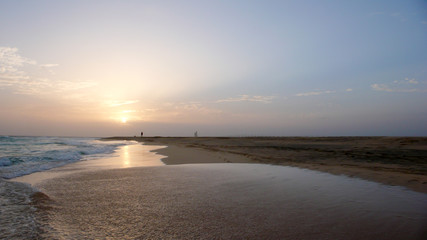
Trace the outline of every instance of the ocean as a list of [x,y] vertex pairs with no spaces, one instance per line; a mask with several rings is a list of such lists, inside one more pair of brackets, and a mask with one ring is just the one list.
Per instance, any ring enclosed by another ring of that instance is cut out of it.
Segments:
[[0,136],[0,177],[8,179],[13,178],[32,173],[42,171],[61,166],[78,161],[87,160],[104,157],[114,152],[120,146],[130,144],[123,141],[101,141],[95,138],[82,138],[60,137],[28,137]]

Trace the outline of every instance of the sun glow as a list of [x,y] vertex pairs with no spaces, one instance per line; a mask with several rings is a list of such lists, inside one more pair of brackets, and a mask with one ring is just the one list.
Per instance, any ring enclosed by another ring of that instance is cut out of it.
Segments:
[[121,120],[122,123],[127,123],[128,119],[127,117],[122,117]]

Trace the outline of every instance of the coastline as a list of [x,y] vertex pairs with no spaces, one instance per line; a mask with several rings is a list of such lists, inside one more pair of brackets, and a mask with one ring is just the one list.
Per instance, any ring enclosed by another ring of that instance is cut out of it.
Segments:
[[155,166],[164,166],[163,162],[159,160],[159,156],[154,151],[164,148],[164,146],[158,146],[154,145],[146,146],[139,144],[127,145],[119,147],[111,156],[103,158],[89,160],[85,160],[72,163],[59,167],[50,169],[45,171],[36,172],[11,179],[8,181],[19,182],[29,184],[34,187],[46,180],[64,177],[68,175],[90,171],[94,172],[112,169],[116,169],[140,167]]
[[46,238],[45,234],[52,234],[51,220],[49,219],[50,211],[55,208],[55,204],[56,198],[50,194],[50,190],[44,187],[44,183],[51,181],[58,186],[62,186],[59,181],[86,173],[90,174],[95,173],[102,174],[107,171],[114,169],[116,170],[142,167],[164,166],[164,163],[160,160],[160,156],[152,151],[153,150],[164,148],[164,146],[146,146],[138,144],[134,144],[121,146],[113,153],[107,157],[73,162],[62,166],[9,179],[0,178],[0,204],[2,207],[0,217],[0,239],[58,239],[54,234]]
[[168,157],[161,160],[168,165],[198,163],[258,163],[296,167],[331,173],[337,175],[344,175],[377,182],[388,185],[405,187],[418,192],[427,193],[427,139],[423,137],[200,137],[196,138],[190,137],[110,137],[102,140],[128,140],[141,142],[145,145],[165,145],[169,147],[154,151]]
[[[261,163],[249,152],[249,139],[197,138],[142,138],[140,144],[130,145],[135,149],[126,153],[126,146],[122,147],[119,154],[108,158],[78,162],[48,171],[34,174],[21,182],[30,183],[41,192],[35,192],[23,206],[35,207],[27,214],[35,226],[30,226],[31,233],[23,236],[41,239],[92,239],[96,238],[135,239],[281,239],[285,238],[294,239],[400,239],[404,238],[421,239],[425,232],[424,227],[427,219],[425,215],[427,195],[396,186],[389,186],[367,181],[298,168]],[[219,143],[232,146],[244,143],[247,154],[240,152],[236,146],[232,152],[216,150],[212,147]],[[260,147],[255,147],[256,151],[271,156],[272,152],[265,151]],[[132,138],[114,138],[114,140],[136,140]],[[138,160],[138,164],[125,164]],[[41,174],[46,178],[33,178]],[[147,162],[147,155],[154,157]],[[269,146],[278,146],[270,141]],[[409,220],[402,223],[402,217]],[[267,139],[255,138],[262,142]],[[212,164],[198,164],[194,163],[216,163]]]

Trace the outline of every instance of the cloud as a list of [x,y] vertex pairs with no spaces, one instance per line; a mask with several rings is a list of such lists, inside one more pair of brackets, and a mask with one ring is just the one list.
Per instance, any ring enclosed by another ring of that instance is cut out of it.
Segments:
[[402,83],[416,84],[420,83],[414,79],[416,78],[408,79],[410,78],[405,78],[405,79]]
[[329,91],[316,91],[301,93],[296,94],[295,96],[301,97],[302,96],[313,96],[327,94],[335,93],[335,91],[331,91],[327,90]]
[[204,114],[220,113],[223,111],[216,109],[210,108],[205,106],[200,102],[181,102],[177,103],[169,103],[165,104],[169,107],[166,107],[172,110],[172,111],[183,112],[196,112]]
[[391,88],[386,84],[372,84],[371,86],[373,90],[377,91],[394,92],[418,92],[422,91],[422,90],[414,88],[410,89],[403,89],[395,88]]
[[151,121],[166,122],[190,122],[194,123],[195,122],[218,121],[223,119],[223,111],[214,107],[209,106],[209,103],[206,103],[194,101],[190,101],[188,102],[168,102],[159,104],[156,108],[152,109],[149,108],[144,110],[143,115],[144,119],[150,119]]
[[[87,81],[79,81],[75,82],[71,81],[62,81],[60,80],[54,81],[48,78],[31,78],[33,79],[27,78],[29,79],[21,79],[18,81],[13,81],[9,82],[9,87],[13,88],[13,93],[17,94],[32,95],[40,95],[38,96],[45,95],[62,94],[65,92],[69,93],[75,91],[95,86],[99,83]],[[65,94],[60,96],[65,97]],[[1,88],[1,82],[0,85]]]
[[135,110],[123,110],[122,113],[134,113],[138,111]]
[[112,101],[108,101],[107,104],[108,105],[111,107],[116,107],[120,106],[133,104],[139,102],[139,100],[134,100],[118,101],[114,100]]
[[241,102],[245,101],[254,102],[271,103],[275,96],[259,96],[241,95],[237,96],[239,97],[233,98],[221,99],[216,101],[216,103],[229,102]]
[[427,25],[427,21],[421,21],[421,24]]
[[352,92],[353,90],[352,88],[348,88],[344,90],[335,91],[331,90],[319,91],[315,91],[299,93],[294,95],[295,96],[299,97],[314,96],[320,95],[329,94],[340,92]]
[[414,79],[416,78],[409,79],[408,77],[403,80],[400,81],[396,80],[392,82],[395,84],[416,84],[420,83],[416,80]]
[[396,80],[389,84],[384,84],[376,83],[371,85],[371,88],[376,91],[393,92],[404,92],[408,93],[413,92],[426,92],[427,90],[425,89],[416,88],[412,87],[419,84],[419,81],[418,81],[414,78],[411,79],[407,77],[406,79],[400,81]]
[[24,79],[29,79],[28,74],[21,70],[21,67],[28,65],[34,65],[37,63],[30,59],[23,57],[18,54],[18,49],[16,48],[4,47],[0,47],[0,86],[9,86],[13,85],[17,81]]
[[393,89],[389,88],[386,84],[373,84],[372,83],[371,88],[377,91],[380,91],[393,92]]
[[24,82],[28,83],[30,78],[29,74],[21,69],[27,65],[37,65],[36,61],[24,57],[19,55],[17,48],[4,47],[0,47],[0,86],[12,86],[17,84],[19,85],[25,80]]
[[43,64],[39,65],[39,66],[47,68],[56,67],[60,65],[58,64]]
[[15,72],[19,72],[18,68],[26,64],[36,65],[36,61],[23,57],[18,54],[18,49],[16,48],[4,47],[0,47],[0,73]]
[[47,64],[39,64],[34,60],[21,56],[17,48],[5,47],[0,47],[0,89],[6,88],[15,94],[36,95],[49,95],[74,91],[95,86],[98,83],[91,81],[67,81],[59,79],[51,79],[53,73],[52,68],[60,65],[58,64],[51,63]]
[[60,91],[65,91],[63,90],[71,91],[83,89],[93,87],[97,85],[98,85],[98,83],[93,81],[57,81],[55,84],[55,88],[59,90]]

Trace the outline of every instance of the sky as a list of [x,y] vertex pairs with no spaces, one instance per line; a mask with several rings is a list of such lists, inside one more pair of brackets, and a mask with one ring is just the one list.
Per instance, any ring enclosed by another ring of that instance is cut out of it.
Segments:
[[196,130],[199,136],[427,136],[427,1],[418,0],[348,1],[333,0],[229,1],[110,1],[0,0],[0,135],[75,136],[108,136],[139,135],[142,130],[146,136],[192,136]]

